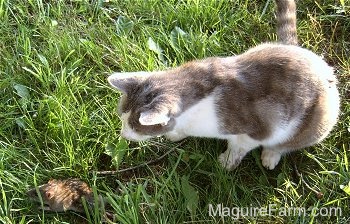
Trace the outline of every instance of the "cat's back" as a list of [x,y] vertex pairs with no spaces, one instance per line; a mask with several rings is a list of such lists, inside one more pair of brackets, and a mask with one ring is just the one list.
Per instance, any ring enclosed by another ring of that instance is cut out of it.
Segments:
[[336,79],[333,73],[333,69],[319,56],[308,50],[297,46],[289,45],[267,43],[259,45],[236,57],[235,62],[239,72],[239,75],[242,80],[253,81],[255,80],[260,83],[266,82],[277,81],[282,82],[283,85],[290,85],[303,84],[302,86],[309,84],[327,87],[330,85],[336,85]]
[[[328,133],[335,123],[337,118],[339,105],[339,94],[336,87],[336,79],[333,73],[333,69],[320,57],[308,50],[297,46],[278,44],[263,44],[249,50],[241,55],[222,59],[225,68],[231,67],[230,72],[223,72],[223,84],[217,90],[217,104],[221,106],[218,111],[219,115],[223,120],[225,133],[244,133],[250,133],[250,136],[256,139],[264,139],[272,133],[281,133],[278,125],[291,123],[293,128],[303,126],[302,122],[306,116],[312,116],[313,121],[312,125],[325,134],[316,138],[320,139]],[[283,138],[279,135],[279,141],[290,134],[288,130]]]
[[277,64],[275,63],[285,64],[292,63],[298,65],[300,65],[296,67],[300,70],[312,68],[316,65],[321,66],[324,68],[329,68],[327,72],[333,72],[330,66],[319,56],[311,51],[301,47],[293,45],[288,45],[273,43],[265,43],[252,48],[247,51],[239,56],[241,62],[251,63],[258,62],[256,63],[271,62],[266,64]]

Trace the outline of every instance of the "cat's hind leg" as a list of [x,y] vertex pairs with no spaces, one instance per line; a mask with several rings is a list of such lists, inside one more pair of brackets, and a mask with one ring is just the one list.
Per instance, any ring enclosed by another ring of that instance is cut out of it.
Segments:
[[260,145],[259,142],[253,139],[246,135],[233,135],[227,139],[228,141],[228,146],[226,151],[219,156],[219,161],[222,166],[228,170],[232,170],[236,168],[247,153]]

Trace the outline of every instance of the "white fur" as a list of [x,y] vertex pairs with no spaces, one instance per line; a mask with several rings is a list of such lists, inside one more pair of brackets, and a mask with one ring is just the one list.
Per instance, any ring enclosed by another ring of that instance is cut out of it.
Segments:
[[[282,117],[280,122],[277,122],[270,137],[261,141],[254,140],[245,134],[237,135],[224,135],[220,133],[218,119],[216,111],[217,106],[215,104],[215,95],[211,95],[203,99],[176,118],[176,125],[173,131],[166,134],[167,138],[173,141],[177,141],[189,136],[219,138],[228,140],[228,147],[226,151],[219,156],[219,161],[223,167],[229,170],[234,169],[241,161],[246,154],[253,149],[261,145],[266,146],[274,146],[284,142],[294,135],[300,123],[300,119],[297,118],[288,122],[283,122]],[[268,149],[263,150],[262,158],[262,162],[265,167],[272,170],[278,163],[283,153],[266,148]]]
[[281,151],[276,150],[272,149],[264,148],[261,155],[262,165],[267,168],[271,170],[274,169],[279,162],[283,152],[283,150]]
[[166,134],[166,136],[184,136],[205,137],[226,139],[228,135],[223,135],[219,133],[218,120],[216,113],[216,108],[213,95],[211,95],[203,99],[196,104],[185,111],[180,116],[176,118],[176,124],[173,131]]
[[298,116],[292,120],[287,122],[282,120],[282,119],[278,122],[276,122],[276,126],[274,128],[272,133],[269,138],[262,141],[261,140],[261,145],[268,146],[274,146],[276,145],[284,142],[294,135],[301,121],[299,117]]
[[129,125],[128,120],[130,115],[130,111],[126,113],[122,113],[121,117],[122,123],[121,136],[124,138],[134,141],[143,141],[148,139],[152,137],[151,136],[145,135],[141,135],[135,132]]
[[[223,167],[229,170],[233,169],[240,163],[242,159],[248,152],[262,144],[262,142],[252,139],[247,134],[235,135],[225,135],[220,133],[218,119],[216,111],[217,106],[215,104],[215,95],[211,95],[203,99],[176,118],[176,125],[173,131],[166,134],[167,138],[173,141],[178,141],[188,136],[203,137],[226,139],[228,140],[228,147],[226,151],[219,156],[219,161]],[[288,130],[282,134],[287,137],[290,135]],[[272,139],[270,140],[274,141],[276,140]],[[279,129],[275,131],[281,130]]]
[[154,125],[158,124],[167,125],[170,119],[167,114],[156,114],[153,112],[142,112],[140,115],[139,121],[141,125]]
[[140,71],[138,72],[117,72],[110,75],[107,79],[109,83],[113,86],[114,86],[113,83],[115,80],[121,80],[131,78],[145,78],[151,75],[151,73],[150,72]]
[[232,135],[227,139],[228,141],[228,147],[226,151],[219,156],[219,161],[222,166],[229,170],[231,170],[237,167],[240,163],[243,158],[248,152],[257,147],[260,145],[260,142],[255,140],[251,138],[247,135],[245,134],[241,134],[243,135]]
[[[220,133],[219,128],[219,124],[217,115],[216,111],[217,106],[215,104],[215,95],[211,95],[203,99],[176,118],[176,125],[173,131],[166,134],[167,135],[175,135],[201,137],[205,137],[225,139],[231,139],[233,135],[224,135]],[[278,122],[271,135],[272,136],[258,143],[264,145],[269,145],[273,146],[283,142],[293,136],[300,122],[300,119],[295,119],[287,123],[285,122]]]
[[[216,107],[214,103],[214,96],[212,95],[203,99],[176,118],[176,124],[173,131],[169,132],[165,134],[169,139],[173,141],[177,141],[182,139],[188,136],[217,138],[224,139],[228,139],[230,135],[224,135],[220,134],[218,124],[219,124],[215,109]],[[132,130],[132,129],[128,124],[128,119],[130,115],[130,112],[121,114],[122,126],[121,135],[126,138],[132,140],[139,141],[146,140],[152,136],[147,136],[141,135]]]

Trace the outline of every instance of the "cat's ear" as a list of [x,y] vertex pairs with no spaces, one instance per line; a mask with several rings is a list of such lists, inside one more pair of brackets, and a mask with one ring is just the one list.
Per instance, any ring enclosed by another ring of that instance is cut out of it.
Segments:
[[142,112],[140,115],[139,121],[141,125],[145,125],[147,126],[151,125],[155,125],[159,124],[163,126],[167,125],[170,119],[169,115],[167,110],[161,111],[157,111],[149,110],[151,111]]
[[126,93],[132,86],[137,84],[141,82],[145,79],[151,75],[151,73],[142,71],[143,72],[132,72],[118,73],[114,73],[110,75],[107,79],[110,85],[115,88],[119,90],[124,93]]

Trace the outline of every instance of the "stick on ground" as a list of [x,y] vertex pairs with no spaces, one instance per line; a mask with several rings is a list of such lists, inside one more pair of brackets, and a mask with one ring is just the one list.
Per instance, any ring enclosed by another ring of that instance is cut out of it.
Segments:
[[121,173],[133,170],[138,169],[142,167],[156,163],[160,161],[166,157],[166,156],[175,151],[177,147],[181,145],[183,143],[180,143],[180,144],[172,148],[168,151],[159,157],[141,164],[131,167],[126,168],[124,169],[108,171],[97,171],[96,174],[105,175],[112,175]]

